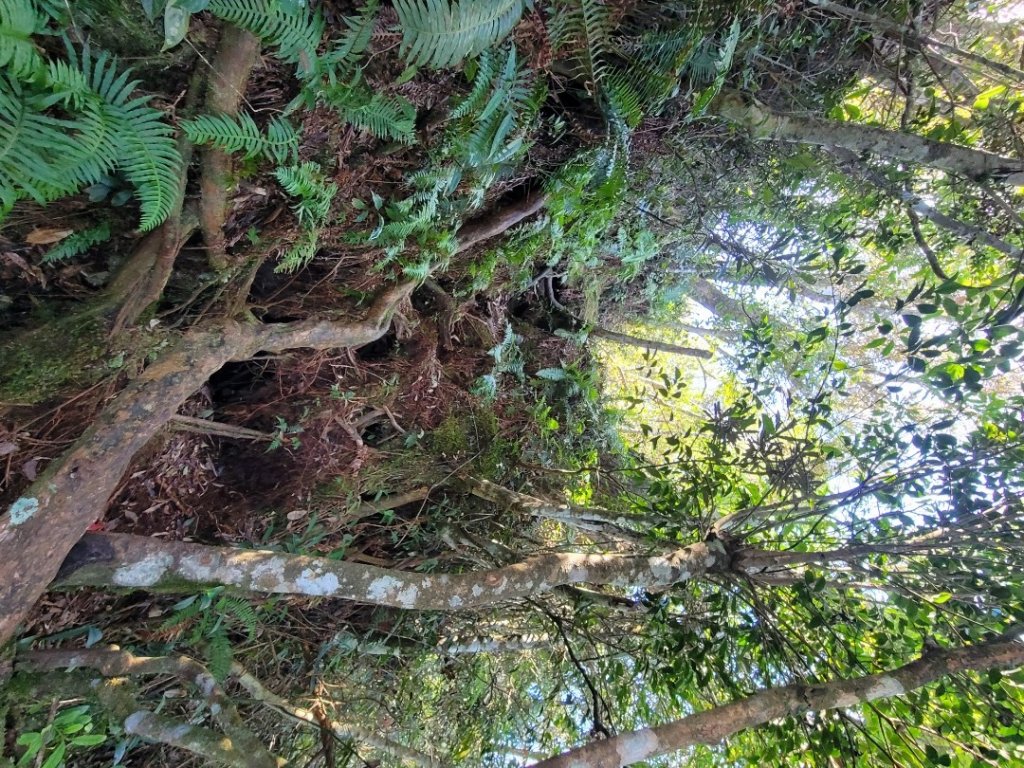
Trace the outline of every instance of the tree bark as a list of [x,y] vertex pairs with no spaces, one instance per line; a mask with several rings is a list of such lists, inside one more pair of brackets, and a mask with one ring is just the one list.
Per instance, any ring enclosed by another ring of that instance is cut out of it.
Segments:
[[719,540],[696,543],[664,555],[644,556],[613,554],[548,553],[490,571],[453,574],[426,574],[381,568],[360,563],[266,551],[258,551],[171,541],[124,534],[86,534],[68,557],[58,577],[58,586],[106,586],[171,591],[221,584],[239,592],[333,597],[404,609],[446,611],[465,610],[546,593],[559,586],[574,584],[663,587],[700,579],[711,573],[729,573],[733,557]]
[[[145,675],[174,675],[187,685],[195,686],[207,701],[212,718],[230,739],[227,743],[223,738],[212,734],[214,743],[231,746],[230,751],[243,756],[246,765],[255,768],[276,768],[284,762],[273,755],[242,721],[233,702],[206,667],[188,656],[140,657],[123,650],[94,648],[77,650],[53,650],[31,651],[19,654],[17,661],[19,669],[27,668],[47,671],[85,667],[97,670],[106,677],[129,677]],[[158,735],[164,733],[166,723],[129,712],[121,717],[136,717],[140,723],[147,722],[155,728],[140,727],[139,734],[164,743],[172,743]]]
[[85,530],[102,511],[134,455],[174,416],[181,404],[227,362],[247,359],[261,351],[275,352],[302,347],[320,349],[362,346],[384,336],[397,305],[412,291],[412,283],[392,287],[380,295],[363,319],[350,323],[311,320],[279,324],[244,324],[228,320],[201,326],[187,332],[102,410],[90,427],[61,458],[52,463],[0,519],[0,646],[13,636],[17,626],[59,570],[62,561]]
[[[211,68],[211,75],[205,106],[208,113],[236,116],[244,95],[245,85],[260,52],[260,40],[249,32],[226,23]],[[199,215],[210,264],[215,270],[223,271],[228,265],[223,227],[227,215],[229,182],[232,169],[232,159],[228,153],[216,147],[207,147],[202,151],[200,184],[201,198]]]
[[718,115],[744,127],[754,140],[816,145],[832,150],[843,149],[858,153],[866,153],[905,163],[915,164],[965,176],[975,181],[998,180],[1013,185],[1024,184],[1024,161],[1000,156],[989,152],[936,141],[912,134],[858,124],[825,120],[813,117],[776,113],[762,103],[734,92],[728,92],[719,97],[715,108]]
[[605,329],[600,327],[592,327],[589,332],[589,336],[604,339],[619,344],[637,347],[651,351],[659,351],[671,354],[709,360],[712,356],[711,351],[683,346],[660,341],[641,338]]
[[1015,668],[1024,664],[1024,644],[1008,635],[988,643],[929,653],[920,659],[890,672],[814,685],[801,684],[763,690],[748,697],[662,725],[622,734],[606,740],[596,741],[536,764],[533,768],[617,768],[677,751],[697,744],[713,746],[734,733],[781,718],[798,716],[809,711],[852,708],[867,702],[902,694],[957,672]]
[[541,210],[547,201],[547,196],[538,191],[529,194],[518,203],[499,209],[492,214],[465,224],[459,229],[457,235],[459,243],[455,253],[463,253],[479,243],[503,233],[515,225]]

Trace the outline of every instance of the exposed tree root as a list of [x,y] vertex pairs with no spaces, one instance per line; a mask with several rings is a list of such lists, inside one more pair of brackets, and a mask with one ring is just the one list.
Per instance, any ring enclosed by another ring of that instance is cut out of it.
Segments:
[[260,351],[276,352],[303,347],[322,349],[365,345],[385,335],[398,304],[410,294],[413,286],[407,282],[384,291],[361,320],[347,323],[312,320],[280,324],[242,323],[231,321],[199,326],[185,333],[100,413],[90,428],[17,499],[0,522],[0,644],[4,644],[58,571],[61,563],[83,532],[104,511],[107,501],[133,457],[176,413],[181,404],[227,362],[249,359]]
[[540,191],[530,193],[519,202],[499,209],[488,215],[467,223],[460,228],[457,235],[459,243],[456,253],[467,251],[479,243],[501,234],[522,221],[541,210],[547,201],[547,196]]

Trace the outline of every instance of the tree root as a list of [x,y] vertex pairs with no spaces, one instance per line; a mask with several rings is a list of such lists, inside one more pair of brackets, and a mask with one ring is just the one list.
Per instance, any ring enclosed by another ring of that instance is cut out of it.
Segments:
[[100,412],[89,429],[14,502],[0,522],[0,646],[12,637],[19,623],[56,574],[62,561],[88,526],[103,514],[110,495],[134,456],[175,415],[181,404],[227,362],[248,359],[261,351],[276,352],[302,347],[321,349],[361,346],[383,337],[399,304],[407,298],[414,286],[408,282],[383,291],[362,319],[349,323],[312,320],[278,324],[244,323],[233,321],[201,325],[185,333]]

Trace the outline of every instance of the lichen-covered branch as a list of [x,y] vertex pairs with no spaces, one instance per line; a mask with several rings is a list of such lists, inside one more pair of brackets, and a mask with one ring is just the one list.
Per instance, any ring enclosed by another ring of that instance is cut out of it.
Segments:
[[985,151],[937,141],[913,134],[853,123],[824,120],[816,117],[774,112],[766,105],[730,91],[719,98],[716,108],[718,115],[746,129],[754,140],[806,144],[832,149],[845,149],[858,154],[865,153],[901,162],[934,168],[976,180],[998,180],[1013,185],[1024,183],[1024,161],[1001,156]]
[[720,540],[695,543],[665,555],[643,556],[615,554],[548,553],[490,571],[455,574],[426,574],[380,568],[359,563],[276,552],[247,550],[162,540],[123,534],[87,534],[71,553],[58,579],[61,586],[108,586],[172,591],[219,584],[244,592],[326,596],[413,610],[463,610],[549,592],[560,585],[589,584],[660,587],[696,580],[708,574],[729,572],[732,557]]
[[[362,743],[373,749],[393,756],[404,762],[424,768],[440,768],[441,762],[431,756],[378,735],[371,729],[355,724],[332,720],[326,723],[336,739],[355,742],[357,747]],[[262,683],[236,662],[232,665],[231,674],[242,687],[257,701],[272,707],[300,722],[319,728],[322,724],[313,711],[297,706],[266,688]]]
[[384,291],[362,319],[350,322],[312,320],[278,324],[244,323],[229,321],[200,326],[184,334],[101,411],[87,431],[26,490],[0,519],[0,646],[11,637],[19,623],[56,574],[62,561],[88,526],[103,514],[109,497],[135,454],[174,416],[182,403],[204,384],[209,377],[227,362],[247,359],[262,351],[274,352],[305,347],[320,349],[363,346],[385,335],[398,304],[408,296],[414,286],[408,282]]
[[609,739],[593,742],[536,764],[533,768],[618,768],[697,745],[715,745],[732,734],[781,718],[797,716],[812,711],[852,708],[878,699],[900,695],[957,672],[1016,668],[1024,663],[1024,645],[1010,634],[990,643],[930,653],[918,660],[890,672],[816,685],[794,685],[761,691],[745,698],[662,725],[622,734]]
[[[262,743],[243,723],[233,702],[206,667],[194,659],[183,655],[151,657],[139,656],[116,648],[95,649],[29,651],[19,654],[17,661],[19,671],[29,668],[43,671],[84,668],[95,669],[106,677],[133,677],[145,675],[171,675],[196,688],[207,702],[212,719],[221,727],[235,749],[246,756],[248,766],[255,768],[276,768],[285,762],[271,754]],[[167,725],[151,719],[140,718],[140,723],[149,723],[145,728]]]

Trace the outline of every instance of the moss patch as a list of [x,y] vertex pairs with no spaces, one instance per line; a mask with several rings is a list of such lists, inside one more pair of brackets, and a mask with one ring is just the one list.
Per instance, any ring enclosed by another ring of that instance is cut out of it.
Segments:
[[31,330],[13,334],[0,340],[0,401],[28,405],[40,403],[54,396],[66,388],[89,386],[109,370],[107,364],[107,337],[105,325],[97,314],[77,313],[66,317],[54,319]]

